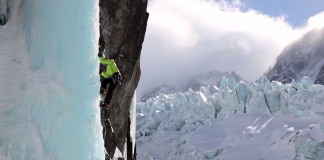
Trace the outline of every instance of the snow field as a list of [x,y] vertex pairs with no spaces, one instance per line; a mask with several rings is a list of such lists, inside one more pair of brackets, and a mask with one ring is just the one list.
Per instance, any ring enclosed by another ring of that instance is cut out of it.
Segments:
[[181,159],[185,160],[190,159],[198,160],[203,159],[228,160],[247,159],[255,159],[272,160],[277,159],[298,160],[309,159],[320,160],[324,158],[324,86],[320,85],[313,85],[311,80],[305,76],[302,80],[300,84],[293,82],[290,84],[282,84],[278,82],[271,82],[263,76],[258,84],[252,82],[246,83],[242,82],[236,83],[234,78],[223,79],[220,87],[213,86],[201,87],[200,92],[194,92],[190,89],[184,93],[179,93],[168,95],[159,95],[158,97],[149,99],[145,102],[137,103],[137,143],[138,159],[176,160]]

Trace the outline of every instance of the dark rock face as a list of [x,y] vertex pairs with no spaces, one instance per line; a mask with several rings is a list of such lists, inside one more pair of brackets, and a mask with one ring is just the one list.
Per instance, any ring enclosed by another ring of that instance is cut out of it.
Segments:
[[316,78],[315,83],[316,84],[320,84],[324,85],[324,64],[321,68],[321,69],[319,73]]
[[292,43],[285,47],[282,53],[277,57],[277,61],[274,67],[265,73],[265,76],[271,81],[279,81],[283,83],[290,83],[294,79],[299,82],[304,75],[311,78],[313,82],[317,78],[321,68],[324,63],[324,44],[323,46],[324,38],[324,28],[322,29],[314,29],[305,34],[304,36]]
[[[130,105],[134,92],[137,87],[140,77],[141,72],[140,69],[140,56],[146,30],[147,22],[149,15],[147,12],[147,0],[100,0],[99,4],[100,8],[100,27],[99,52],[104,52],[103,54],[107,57],[113,58],[118,66],[123,78],[122,84],[117,86],[113,94],[112,101],[112,105],[111,109],[102,114],[102,118],[108,118],[110,122],[104,130],[104,135],[105,147],[110,157],[113,157],[116,145],[121,152],[124,151],[124,145],[126,141],[128,141],[127,146],[132,146],[128,143],[136,143],[134,142],[129,142],[130,136],[126,136],[129,131],[130,123],[128,119],[129,115]],[[127,147],[127,155],[127,159],[136,159],[135,155],[131,156],[132,152],[131,148]],[[126,62],[121,62],[120,58],[118,58],[122,54],[125,56]],[[111,124],[113,131],[109,128]]]
[[13,0],[0,0],[0,26],[1,26],[5,25],[8,21],[11,15],[11,9],[14,5],[13,2],[14,4]]
[[289,70],[283,70],[285,71],[281,72],[281,74],[277,74],[272,76],[272,80],[271,78],[270,81],[277,81],[281,82],[285,84],[285,83],[289,83],[293,81],[292,80],[297,78],[296,74],[293,71]]

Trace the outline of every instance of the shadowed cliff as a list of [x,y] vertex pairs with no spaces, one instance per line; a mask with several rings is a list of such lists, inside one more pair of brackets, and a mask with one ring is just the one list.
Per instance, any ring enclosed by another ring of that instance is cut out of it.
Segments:
[[[126,140],[127,142],[127,159],[136,159],[136,155],[131,156],[132,154],[132,144],[129,133],[130,124],[129,117],[130,104],[141,75],[140,64],[140,56],[146,30],[147,22],[149,15],[147,12],[147,0],[100,0],[99,4],[100,8],[100,30],[99,49],[99,53],[114,59],[122,75],[123,80],[121,85],[117,85],[112,98],[112,106],[107,114],[102,115],[102,118],[108,118],[110,122],[103,130],[103,135],[105,143],[105,147],[110,157],[113,157],[116,146],[122,153],[124,150]],[[124,54],[126,61],[123,62],[118,58],[120,54]],[[110,159],[107,156],[106,159]]]

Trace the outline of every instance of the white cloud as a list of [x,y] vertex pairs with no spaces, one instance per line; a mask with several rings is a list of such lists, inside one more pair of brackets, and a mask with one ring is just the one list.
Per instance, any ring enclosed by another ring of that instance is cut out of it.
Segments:
[[260,76],[271,66],[275,63],[276,58],[287,44],[312,28],[324,26],[324,12],[309,18],[308,25],[302,28],[293,28],[290,24],[286,22],[284,16],[276,17],[270,17],[257,11],[251,10],[244,12],[239,8],[245,5],[238,0],[231,3],[224,0],[217,2],[210,0],[153,0],[149,2],[148,11],[150,14],[141,59],[141,67],[142,73],[139,85],[137,91],[139,98],[147,91],[164,83],[171,84],[182,84],[190,77],[195,74],[213,70],[230,71],[234,70],[245,79],[250,80],[254,80]]
[[[178,13],[171,11],[167,11],[165,12],[160,12],[162,13],[157,12],[154,16],[155,18],[150,21],[151,27],[155,28],[160,31],[164,34],[169,35],[173,35],[172,38],[173,44],[174,44],[179,47],[189,47],[195,45],[197,41],[197,37],[198,35],[193,30],[193,28],[189,22],[183,19],[182,18]],[[163,36],[165,37],[161,37],[161,38],[168,41],[171,36]]]
[[323,27],[324,25],[324,11],[316,15],[309,18],[308,20],[308,24],[307,29],[309,30],[313,28],[317,28],[319,29]]

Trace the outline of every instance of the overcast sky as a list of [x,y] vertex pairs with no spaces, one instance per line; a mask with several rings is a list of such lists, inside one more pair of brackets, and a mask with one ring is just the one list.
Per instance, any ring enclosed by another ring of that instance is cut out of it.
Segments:
[[324,25],[324,4],[323,0],[315,0],[311,1],[301,0],[286,0],[287,3],[283,3],[282,0],[249,0],[241,1],[237,0],[230,2],[226,1],[200,0],[150,0],[148,6],[149,18],[141,58],[141,77],[137,91],[138,98],[153,88],[165,84],[177,85],[183,83],[194,74],[203,73],[213,70],[227,71],[229,72],[234,71],[246,80],[254,80],[260,77],[269,67],[274,65],[276,58],[287,44],[309,30],[315,27],[320,28]]

